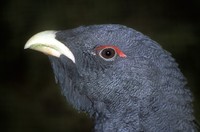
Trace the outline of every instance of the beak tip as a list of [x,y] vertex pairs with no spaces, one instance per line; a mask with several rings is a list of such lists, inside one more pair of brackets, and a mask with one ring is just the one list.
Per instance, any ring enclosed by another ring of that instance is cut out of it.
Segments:
[[31,43],[31,39],[29,39],[24,46],[24,49],[28,49],[31,48],[32,45],[34,45],[34,43]]
[[26,44],[25,43],[24,49],[28,49],[30,47]]
[[50,43],[46,41],[49,41],[49,39],[54,38],[56,31],[52,30],[48,30],[46,31],[40,32],[31,37],[26,43],[24,47],[24,49],[28,49],[29,48],[33,46],[31,45],[40,44],[38,43],[44,44],[42,43],[46,44],[44,43]]

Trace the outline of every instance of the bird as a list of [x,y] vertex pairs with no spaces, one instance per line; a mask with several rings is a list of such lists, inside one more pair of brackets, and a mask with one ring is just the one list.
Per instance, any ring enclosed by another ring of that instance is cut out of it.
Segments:
[[93,129],[96,132],[173,132],[177,131],[186,132],[193,132],[197,131],[192,105],[193,97],[187,83],[186,79],[180,70],[178,65],[170,53],[164,49],[158,43],[142,33],[124,25],[116,24],[103,24],[101,25],[96,25],[80,26],[72,29],[64,30],[49,30],[38,33],[31,37],[24,46],[24,49],[32,49],[43,53],[47,55],[50,61],[55,77],[56,82],[60,86],[62,94],[66,97],[67,102],[78,111],[84,112],[95,121]]

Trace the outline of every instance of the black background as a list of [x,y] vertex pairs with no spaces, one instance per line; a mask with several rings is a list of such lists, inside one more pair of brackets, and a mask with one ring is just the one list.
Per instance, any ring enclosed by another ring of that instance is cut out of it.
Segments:
[[23,47],[27,40],[34,34],[41,31],[50,29],[59,30],[73,28],[82,25],[101,24],[114,23],[126,25],[142,32],[158,42],[166,49],[171,52],[176,59],[182,71],[187,78],[192,91],[195,97],[194,104],[196,118],[200,121],[200,79],[199,81],[200,69],[199,53],[200,51],[200,25],[199,12],[200,0],[173,0],[163,1],[153,0],[149,1],[141,0],[101,0],[97,1],[91,0],[59,0],[55,1],[51,0],[5,0],[0,2],[0,20],[1,27],[0,34],[1,38],[0,43],[0,113],[0,131],[5,132],[36,132],[45,131],[49,132],[86,131],[90,131],[92,126],[91,122],[84,113],[79,114],[67,105],[65,98],[61,95],[59,87],[54,81],[54,76],[47,57],[41,53],[30,50],[24,50]]

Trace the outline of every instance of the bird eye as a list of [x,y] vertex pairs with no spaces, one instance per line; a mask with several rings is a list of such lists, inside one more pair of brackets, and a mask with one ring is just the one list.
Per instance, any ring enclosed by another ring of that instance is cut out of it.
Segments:
[[106,60],[113,60],[116,56],[117,55],[115,49],[111,48],[106,48],[102,49],[99,53],[100,57],[101,57]]
[[98,55],[99,56],[105,60],[108,61],[112,61],[118,56],[122,58],[126,58],[127,57],[125,53],[124,55],[124,51],[123,53],[117,46],[109,45],[101,45],[96,47],[95,46],[95,51],[94,53],[93,51],[94,55]]

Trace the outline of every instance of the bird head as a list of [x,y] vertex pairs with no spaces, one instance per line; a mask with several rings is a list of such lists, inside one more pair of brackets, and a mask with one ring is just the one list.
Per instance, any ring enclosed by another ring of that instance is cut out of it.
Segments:
[[[108,124],[111,122],[113,123],[104,129],[111,130],[110,127],[121,122],[124,124],[122,128],[130,123],[131,130],[144,130],[148,128],[150,130],[157,130],[156,125],[160,126],[160,130],[168,126],[172,126],[183,118],[189,122],[193,120],[192,111],[190,104],[191,100],[190,91],[185,86],[185,80],[174,60],[169,53],[161,48],[157,43],[141,33],[133,29],[120,25],[94,25],[92,26],[79,27],[74,29],[61,31],[46,31],[36,34],[29,40],[24,48],[28,48],[43,52],[48,55],[57,81],[60,85],[62,93],[66,96],[68,102],[78,110],[85,111],[95,118],[101,122],[106,119]],[[175,119],[178,115],[179,119]]]

